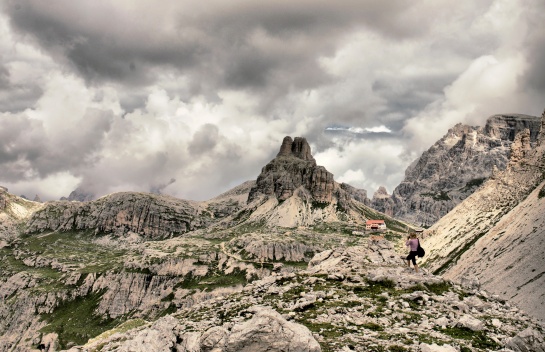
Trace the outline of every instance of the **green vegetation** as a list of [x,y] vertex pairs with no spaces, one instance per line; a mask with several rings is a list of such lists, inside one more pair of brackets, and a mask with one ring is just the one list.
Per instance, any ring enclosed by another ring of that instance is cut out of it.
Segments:
[[472,347],[490,350],[495,350],[501,347],[501,346],[491,339],[487,337],[485,333],[481,331],[473,331],[467,328],[459,327],[448,327],[439,331],[454,338],[462,339],[471,341]]
[[209,291],[221,287],[226,287],[239,285],[243,285],[249,282],[246,278],[246,273],[237,269],[231,273],[227,274],[220,272],[213,272],[202,277],[189,274],[184,277],[182,281],[174,286],[174,289],[178,288],[207,290]]
[[367,285],[363,286],[357,286],[352,289],[353,293],[359,296],[370,297],[375,297],[381,293],[389,291],[394,291],[396,284],[393,280],[387,279],[377,281],[373,281],[367,280]]
[[102,245],[95,242],[96,237],[91,230],[79,231],[54,232],[37,235],[24,236],[19,246],[19,249],[46,258],[50,258],[66,265],[76,268],[83,273],[103,272],[115,268],[121,268],[126,250],[114,248],[110,246]]
[[424,284],[427,290],[432,293],[436,295],[441,295],[444,293],[449,291],[452,287],[452,285],[446,282],[443,282],[439,283],[426,283]]
[[311,204],[311,208],[312,210],[317,209],[324,209],[331,204],[328,202],[323,202],[313,201]]
[[83,344],[89,339],[115,327],[120,321],[120,319],[105,319],[95,314],[95,310],[99,304],[103,293],[93,293],[86,296],[76,298],[75,300],[63,302],[49,314],[42,314],[42,319],[49,323],[39,331],[45,333],[56,332],[59,336],[59,342],[62,348],[66,348],[71,344]]

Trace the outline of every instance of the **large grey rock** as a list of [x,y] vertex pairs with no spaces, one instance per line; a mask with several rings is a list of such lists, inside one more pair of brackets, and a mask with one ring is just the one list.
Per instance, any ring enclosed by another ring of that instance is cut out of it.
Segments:
[[545,340],[543,335],[537,331],[531,328],[527,328],[518,334],[514,337],[509,339],[506,344],[506,347],[516,352],[545,352]]
[[375,209],[389,216],[393,216],[395,204],[393,199],[391,197],[387,192],[386,188],[384,186],[380,186],[373,196],[370,206]]
[[430,345],[430,344],[423,343],[421,344],[420,345],[420,351],[423,352],[457,352],[458,350],[454,347],[450,345],[442,345],[440,346],[434,343]]
[[288,135],[284,139],[277,157],[265,166],[258,177],[255,187],[250,191],[248,203],[252,202],[259,194],[270,195],[274,195],[279,201],[283,201],[289,198],[294,194],[295,190],[302,186],[306,189],[310,191],[314,202],[327,203],[332,202],[334,186],[333,175],[322,166],[317,166],[316,162],[312,156],[310,147],[305,138],[297,137],[293,140]]
[[484,328],[484,323],[480,320],[468,314],[464,314],[458,321],[456,325],[462,327],[469,329],[473,331],[482,331]]
[[155,322],[150,328],[139,331],[136,335],[123,343],[116,351],[123,352],[156,352],[171,351],[176,347],[178,334],[180,327],[179,321],[171,316],[167,316]]
[[227,352],[274,352],[278,351],[303,352],[316,352],[321,351],[321,348],[308,329],[302,325],[286,321],[281,315],[272,309],[261,307],[253,307],[250,311],[255,314],[253,318],[241,324],[234,326],[228,338],[224,351]]
[[161,239],[180,235],[189,231],[204,227],[211,223],[211,216],[202,216],[203,211],[196,202],[181,200],[170,197],[140,193],[123,192],[110,195],[91,202],[65,202],[61,201],[48,203],[40,210],[34,213],[28,222],[27,233],[42,232],[48,230],[57,230],[62,231],[91,229],[100,232],[114,233],[131,231],[139,234],[148,239]]

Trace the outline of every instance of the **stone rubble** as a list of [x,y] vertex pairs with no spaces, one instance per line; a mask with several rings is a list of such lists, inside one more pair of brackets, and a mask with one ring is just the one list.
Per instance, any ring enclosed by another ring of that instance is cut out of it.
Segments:
[[[346,351],[393,350],[447,352],[464,350],[479,351],[501,350],[506,351],[543,351],[545,325],[480,289],[468,289],[425,272],[419,274],[404,270],[402,261],[387,241],[370,240],[368,246],[339,248],[318,253],[312,260],[307,269],[298,273],[273,274],[246,285],[242,291],[220,299],[214,299],[183,309],[148,326],[121,334],[115,334],[104,340],[70,350],[85,351],[96,349],[100,351],[139,351],[136,347],[145,343],[149,351],[158,351],[162,348],[188,352],[199,351]],[[380,254],[372,258],[371,253]]]

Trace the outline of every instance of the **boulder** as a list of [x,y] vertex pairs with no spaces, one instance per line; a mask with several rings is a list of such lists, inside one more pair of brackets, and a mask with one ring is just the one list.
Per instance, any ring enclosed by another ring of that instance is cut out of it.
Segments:
[[277,312],[269,308],[255,306],[250,309],[255,315],[249,320],[241,324],[235,325],[232,329],[227,341],[224,352],[266,352],[280,351],[301,352],[316,352],[321,351],[321,347],[315,339],[310,331],[305,326],[287,321]]
[[442,345],[440,346],[434,343],[430,345],[425,343],[421,343],[423,344],[420,344],[420,351],[423,352],[457,352],[458,350],[452,346],[447,344],[448,345]]
[[484,328],[484,323],[480,320],[468,314],[464,314],[458,321],[456,325],[462,327],[469,329],[473,331],[482,331]]
[[506,347],[516,352],[545,352],[545,340],[543,335],[537,331],[531,328],[527,328],[515,336],[509,339],[506,343]]

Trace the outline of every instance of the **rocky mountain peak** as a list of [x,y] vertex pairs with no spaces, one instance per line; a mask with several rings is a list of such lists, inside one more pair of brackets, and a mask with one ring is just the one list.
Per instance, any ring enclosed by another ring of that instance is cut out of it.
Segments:
[[[393,216],[416,224],[431,225],[451,210],[459,203],[473,192],[488,178],[493,175],[493,170],[505,170],[508,164],[517,162],[533,147],[541,136],[540,129],[545,129],[541,118],[522,114],[499,114],[488,117],[485,127],[471,126],[458,124],[449,129],[446,135],[439,140],[406,169],[404,180],[393,191],[392,199],[395,204],[393,208]],[[386,212],[386,206],[381,202],[371,206],[380,211]],[[515,157],[510,157],[513,151]]]
[[317,166],[315,160],[312,156],[310,147],[305,138],[301,137],[292,138],[288,136],[284,138],[277,157],[270,162],[262,169],[261,173],[258,177],[255,185],[250,192],[248,202],[254,201],[260,193],[269,196],[274,195],[279,201],[283,201],[291,197],[297,189],[301,187],[305,190],[310,192],[312,200],[321,203],[328,203],[332,201],[334,186],[333,174],[329,172],[322,166]]
[[61,200],[76,201],[84,202],[91,201],[96,199],[96,195],[91,192],[87,191],[80,187],[78,187],[73,191],[72,191],[68,197],[61,197],[60,201]]
[[379,198],[390,197],[390,196],[387,191],[385,187],[384,186],[380,186],[375,193],[374,192],[373,198]]
[[517,114],[500,114],[491,116],[488,118],[484,128],[484,134],[492,138],[509,141],[514,141],[516,135],[526,129],[530,129],[530,138],[532,142],[536,141],[538,136],[541,122],[539,118],[532,116]]
[[305,138],[301,137],[296,137],[293,140],[290,136],[286,136],[283,140],[279,153],[278,152],[277,157],[289,156],[293,156],[300,159],[307,161],[311,161],[315,163],[315,160],[311,154],[311,150],[310,146]]
[[371,202],[371,207],[389,216],[393,216],[393,213],[395,204],[391,197],[384,186],[380,186],[377,190],[373,195]]

